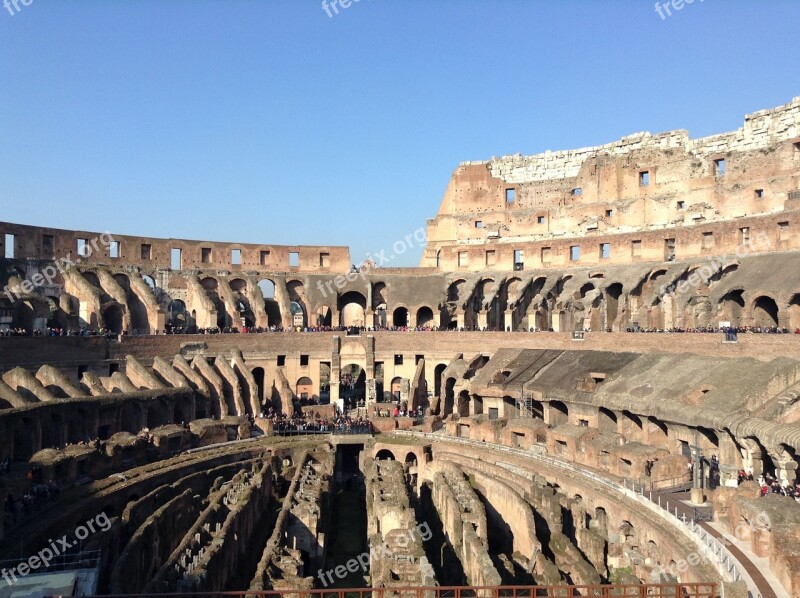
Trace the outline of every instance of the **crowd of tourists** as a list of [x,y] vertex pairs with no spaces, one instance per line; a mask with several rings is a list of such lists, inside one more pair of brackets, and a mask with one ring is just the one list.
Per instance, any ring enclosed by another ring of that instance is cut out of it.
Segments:
[[[760,487],[760,495],[763,497],[771,494],[775,494],[790,497],[800,502],[800,483],[786,483],[782,484],[777,478],[768,473],[763,476],[759,476],[757,481]],[[752,472],[747,472],[743,469],[739,469],[737,476],[737,482],[740,485],[746,481],[756,481]]]
[[[337,326],[314,326],[285,329],[281,326],[274,325],[267,327],[209,327],[205,328],[168,326],[164,329],[155,331],[155,335],[205,335],[228,334],[257,334],[290,331],[306,333],[325,332],[344,332],[349,335],[358,335],[362,333],[383,332],[526,332],[532,333],[547,332],[555,332],[554,328],[544,329],[532,326],[527,330],[512,331],[511,327],[502,328],[469,326],[456,328],[446,327],[424,326],[411,327],[405,326],[377,327]],[[625,328],[626,333],[725,333],[728,340],[734,340],[738,334],[800,334],[800,327],[793,330],[786,327],[745,326],[722,328],[709,326],[705,327],[681,327],[659,328],[633,326]],[[103,328],[92,330],[87,328],[77,329],[53,328],[29,330],[25,328],[0,328],[0,337],[21,336],[49,337],[58,336],[103,336],[109,338],[115,338],[119,335]],[[150,335],[151,331],[134,329],[131,335],[136,336]],[[129,332],[123,331],[121,336],[127,336]],[[589,333],[594,331],[587,329],[582,332]],[[604,332],[611,333],[612,329],[608,328]]]
[[354,418],[349,416],[339,414],[329,420],[318,413],[307,412],[303,413],[297,412],[290,417],[280,414],[274,414],[271,418],[274,435],[319,434],[323,433],[344,434],[371,434],[372,427],[368,419],[361,417]]

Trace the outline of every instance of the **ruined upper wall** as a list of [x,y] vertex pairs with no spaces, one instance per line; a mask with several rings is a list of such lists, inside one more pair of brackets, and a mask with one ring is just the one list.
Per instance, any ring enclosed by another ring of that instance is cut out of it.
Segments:
[[[593,236],[604,242],[621,235],[725,222],[744,217],[766,217],[797,210],[800,203],[800,96],[785,106],[748,115],[742,127],[733,132],[693,140],[682,130],[658,134],[638,133],[606,145],[526,156],[514,155],[483,161],[462,163],[453,173],[436,217],[428,221],[428,242],[420,266],[437,266],[437,251],[448,247],[449,256],[440,255],[439,268],[448,271],[466,269],[452,259],[455,245],[487,246]],[[487,256],[487,262],[473,263],[466,270],[492,265],[493,256]],[[715,246],[717,251],[730,251],[732,247]],[[513,262],[509,260],[502,265],[511,270]]]
[[[181,250],[180,269],[202,269],[215,268],[233,271],[252,270],[283,272],[348,272],[350,265],[349,247],[343,246],[294,246],[154,238],[85,231],[77,231],[0,222],[0,256],[6,255],[5,234],[14,234],[13,258],[18,259],[31,258],[49,260],[66,258],[86,264],[129,265],[149,269],[169,269],[173,266],[171,256],[173,248]],[[79,243],[82,239],[89,248],[82,256],[79,252]],[[236,250],[240,251],[239,264],[233,263],[232,254]],[[297,253],[297,266],[290,263],[290,253]],[[117,257],[112,257],[111,241],[118,243],[116,250]]]
[[573,177],[578,176],[582,165],[588,159],[598,155],[625,156],[640,150],[655,150],[662,151],[677,147],[697,157],[706,157],[733,152],[743,152],[767,148],[778,142],[792,140],[800,136],[800,97],[795,97],[791,103],[772,109],[762,110],[745,116],[744,125],[735,131],[691,140],[686,130],[678,130],[655,134],[644,132],[628,135],[615,142],[572,150],[550,151],[530,156],[514,155],[493,158],[488,161],[464,162],[460,165],[489,164],[492,176],[510,183],[523,183]]

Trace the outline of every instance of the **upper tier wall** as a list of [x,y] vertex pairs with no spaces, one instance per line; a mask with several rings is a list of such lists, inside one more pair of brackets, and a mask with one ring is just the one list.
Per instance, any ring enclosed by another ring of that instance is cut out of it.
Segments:
[[[278,272],[331,273],[347,272],[350,267],[349,247],[340,246],[288,246],[141,237],[86,231],[76,231],[0,222],[0,255],[6,255],[5,234],[14,234],[13,258],[58,259],[66,258],[86,264],[124,264],[151,269],[168,269],[173,267],[172,250],[181,250],[179,269],[214,268],[233,271],[258,270]],[[81,256],[79,244],[82,239],[89,249]],[[118,243],[116,257],[112,257],[111,241]],[[239,250],[240,254],[239,264],[234,263],[232,252]],[[297,266],[289,261],[292,253],[297,253]]]

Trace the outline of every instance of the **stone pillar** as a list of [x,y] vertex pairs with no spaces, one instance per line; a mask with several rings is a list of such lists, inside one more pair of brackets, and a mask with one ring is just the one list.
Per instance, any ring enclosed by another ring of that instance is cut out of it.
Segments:
[[465,314],[463,310],[458,310],[456,314],[457,322],[457,328],[460,329],[464,327],[465,323]]
[[477,313],[477,325],[478,329],[482,329],[487,327],[487,312],[482,310]]
[[504,329],[506,328],[512,331],[514,330],[513,317],[513,310],[507,309],[504,313]]

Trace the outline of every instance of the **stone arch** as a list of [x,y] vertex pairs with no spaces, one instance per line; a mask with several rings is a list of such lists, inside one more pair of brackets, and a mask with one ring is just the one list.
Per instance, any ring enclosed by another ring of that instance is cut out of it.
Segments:
[[553,427],[568,423],[569,417],[569,410],[567,405],[561,401],[550,401],[548,404],[549,419],[548,424]]
[[777,303],[773,298],[766,295],[760,295],[754,299],[752,310],[753,314],[752,317],[753,325],[763,327],[777,327],[779,324],[779,311]]
[[308,376],[301,376],[297,381],[295,387],[295,396],[301,400],[311,400],[314,396],[313,382]]
[[623,287],[622,283],[617,282],[608,286],[605,291],[606,319],[606,327],[616,331],[623,327],[622,325],[617,325],[616,321],[619,315],[619,310],[620,298],[623,292]]
[[390,391],[391,396],[393,400],[399,401],[401,397],[402,383],[402,377],[396,376],[391,380]]
[[152,430],[169,422],[164,411],[164,405],[158,400],[150,403],[147,408],[146,415],[146,427]]
[[442,411],[442,417],[446,417],[453,413],[453,411],[455,404],[455,398],[454,389],[456,380],[453,376],[446,379],[445,386],[445,394],[444,403]]
[[106,329],[115,334],[120,334],[123,330],[124,315],[121,307],[116,303],[110,305],[103,310],[103,321]]
[[316,325],[320,327],[332,327],[332,312],[329,306],[324,305],[318,307],[316,311],[317,322]]
[[[287,282],[287,290],[289,295],[290,305],[293,321],[293,326],[299,326],[304,327],[308,325],[308,306],[304,283],[296,278]],[[302,317],[302,325],[300,322]]]
[[172,423],[177,424],[187,424],[194,419],[193,407],[191,398],[185,397],[183,398],[178,398],[174,401],[173,408],[173,414]]
[[267,318],[267,326],[282,326],[282,316],[279,302],[276,297],[276,283],[271,279],[265,278],[258,281],[257,285],[261,291],[264,304],[264,308]]
[[257,395],[259,400],[259,404],[263,403],[264,397],[264,393],[265,371],[263,367],[256,367],[252,369],[251,373],[256,384],[257,390]]
[[366,297],[358,291],[349,291],[339,296],[337,306],[340,313],[340,325],[347,327],[361,327],[365,326]]
[[719,301],[719,312],[721,320],[730,322],[732,326],[740,326],[742,321],[742,312],[745,305],[743,297],[744,289],[734,289],[722,296]]
[[395,456],[391,450],[384,448],[379,450],[376,454],[375,459],[378,460],[392,460],[392,461],[396,460]]
[[598,410],[598,427],[602,433],[616,433],[618,428],[618,420],[616,414],[608,408],[600,407]]
[[167,307],[167,317],[168,323],[172,326],[185,328],[195,323],[189,323],[189,316],[185,302],[179,299],[177,299],[170,302]]
[[28,461],[38,449],[35,436],[35,422],[29,418],[23,418],[16,421],[13,428],[13,458],[17,461]]
[[136,434],[143,428],[142,421],[142,408],[138,403],[130,401],[124,404],[120,411],[120,422],[119,429],[132,434]]
[[789,324],[790,328],[795,330],[800,329],[800,293],[793,295],[788,304]]
[[439,364],[434,367],[434,396],[441,397],[442,385],[442,375],[447,366],[444,362]]
[[434,317],[433,310],[427,306],[423,306],[418,309],[416,317],[416,326],[424,328],[432,328],[434,325]]
[[407,327],[409,324],[409,313],[407,307],[400,306],[395,308],[392,315],[392,325],[395,327]]

